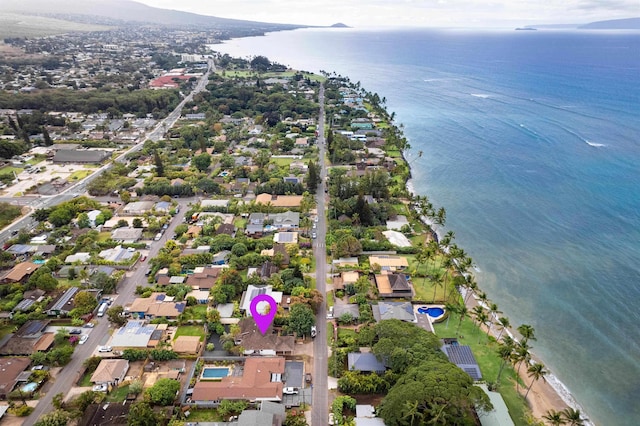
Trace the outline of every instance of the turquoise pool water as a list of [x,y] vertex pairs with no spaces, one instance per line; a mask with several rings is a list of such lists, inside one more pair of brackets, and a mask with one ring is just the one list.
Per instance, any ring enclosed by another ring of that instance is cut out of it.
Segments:
[[229,375],[229,367],[204,367],[202,373],[202,379],[220,379]]
[[21,387],[21,391],[26,393],[30,393],[36,390],[38,386],[38,384],[33,382],[30,382]]

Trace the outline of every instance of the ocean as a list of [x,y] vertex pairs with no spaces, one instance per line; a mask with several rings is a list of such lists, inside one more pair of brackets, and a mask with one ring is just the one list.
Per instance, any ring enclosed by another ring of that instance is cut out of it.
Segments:
[[214,47],[217,51],[243,57],[260,55],[301,70],[337,72],[386,98],[387,109],[396,113],[396,121],[402,124],[412,147],[406,156],[412,166],[413,188],[447,211],[446,229],[455,231],[455,241],[474,259],[478,284],[514,324],[531,324],[537,337],[532,349],[558,380],[557,387],[567,388],[595,425],[640,425],[640,327],[640,32],[407,30],[305,29],[231,41]]

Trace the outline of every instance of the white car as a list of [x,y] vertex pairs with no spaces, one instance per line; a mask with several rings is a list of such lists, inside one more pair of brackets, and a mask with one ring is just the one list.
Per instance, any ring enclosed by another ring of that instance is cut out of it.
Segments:
[[80,337],[79,344],[83,344],[88,340],[89,336],[85,334]]
[[317,334],[317,329],[315,325],[311,327],[311,329],[310,334],[312,338],[315,338]]
[[298,394],[298,389],[294,387],[284,387],[283,390],[283,394],[288,395],[294,395]]
[[95,392],[107,392],[108,388],[109,387],[105,384],[96,384],[98,385],[94,385],[92,389]]
[[329,412],[329,417],[328,424],[331,426],[333,426],[335,423],[334,415],[332,411],[330,414]]
[[98,352],[110,352],[112,351],[112,347],[110,346],[100,346],[98,350]]

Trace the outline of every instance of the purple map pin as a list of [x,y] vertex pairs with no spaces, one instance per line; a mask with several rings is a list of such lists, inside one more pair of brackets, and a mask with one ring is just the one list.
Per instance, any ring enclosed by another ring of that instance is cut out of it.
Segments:
[[[277,311],[277,303],[272,297],[266,294],[260,294],[252,299],[250,305],[250,312],[256,324],[262,335],[265,335],[268,329],[271,325]],[[268,303],[268,313],[264,303],[258,309],[258,304],[262,302]]]

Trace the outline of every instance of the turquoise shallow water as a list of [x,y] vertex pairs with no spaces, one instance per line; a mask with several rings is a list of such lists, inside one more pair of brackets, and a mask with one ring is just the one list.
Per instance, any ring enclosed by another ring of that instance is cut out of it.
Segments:
[[[414,188],[447,209],[447,228],[455,231],[458,244],[466,250],[478,266],[477,281],[514,324],[533,324],[539,337],[533,350],[571,392],[594,423],[604,425],[640,425],[640,409],[635,400],[640,393],[640,333],[638,329],[640,290],[640,33],[585,32],[447,31],[419,31],[301,30],[231,41],[218,49],[237,56],[262,55],[299,69],[337,71],[386,98],[389,111],[395,111],[413,147],[407,156],[412,163]],[[418,149],[425,153],[417,159]]]

